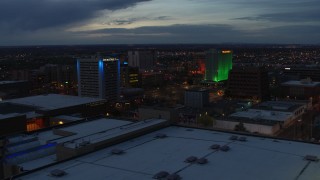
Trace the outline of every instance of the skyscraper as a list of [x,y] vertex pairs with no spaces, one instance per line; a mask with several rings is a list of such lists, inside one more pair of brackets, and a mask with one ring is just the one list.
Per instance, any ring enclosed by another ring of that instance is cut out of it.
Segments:
[[205,77],[205,81],[210,81],[217,82],[225,80],[227,80],[229,71],[230,70],[232,69],[232,51],[228,50],[218,50],[212,49],[208,51],[207,50],[206,56],[205,67],[206,65]]
[[119,97],[120,79],[120,63],[119,59],[115,58],[106,58],[94,57],[87,59],[80,59],[77,61],[78,83],[78,92],[79,96],[88,97],[94,97],[106,99],[111,102],[115,101]]
[[270,99],[269,98],[269,90],[268,73],[266,69],[259,67],[238,67],[232,69],[229,74],[228,87],[225,93],[226,97],[234,98],[236,99],[257,100],[261,101]]
[[155,59],[154,52],[150,51],[129,51],[128,54],[128,65],[132,67],[137,67],[141,70],[149,70],[153,68],[154,67]]

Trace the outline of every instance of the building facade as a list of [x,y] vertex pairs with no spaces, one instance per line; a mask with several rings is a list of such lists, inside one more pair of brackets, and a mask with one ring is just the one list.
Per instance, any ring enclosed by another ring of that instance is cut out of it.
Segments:
[[232,69],[232,51],[228,50],[218,50],[212,49],[208,51],[207,51],[206,55],[205,66],[206,70],[205,71],[205,81],[210,81],[217,82],[225,80],[227,80],[229,71]]
[[240,68],[235,68],[231,70],[229,74],[228,87],[226,92],[226,96],[231,98],[238,99],[258,100],[260,101],[269,99],[269,90],[268,75],[267,71],[262,68],[254,67],[247,67],[243,68],[238,67]]
[[99,98],[106,99],[111,102],[115,101],[119,98],[120,78],[120,61],[115,58],[99,58],[95,57],[90,59],[80,59],[77,61],[78,83],[78,95],[84,97],[94,97]]
[[190,90],[186,90],[185,93],[185,106],[196,108],[202,108],[209,103],[209,91],[207,90],[202,89],[198,90],[197,89],[194,89]]
[[295,99],[306,100],[312,99],[315,103],[316,102],[320,101],[320,82],[316,82],[312,81],[309,77],[309,79],[305,79],[298,81],[288,81],[281,84],[282,92],[282,94],[287,95],[287,98]]
[[155,61],[155,57],[154,52],[150,51],[129,51],[128,54],[128,65],[132,67],[137,67],[141,70],[150,70],[154,67]]

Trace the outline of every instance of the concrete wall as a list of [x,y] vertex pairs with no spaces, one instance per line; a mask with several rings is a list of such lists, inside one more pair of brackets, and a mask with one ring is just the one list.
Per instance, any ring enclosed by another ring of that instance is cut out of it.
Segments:
[[12,117],[4,119],[0,119],[0,136],[4,136],[17,133],[25,132],[27,129],[26,130],[27,125],[26,120],[26,116],[24,115],[20,116]]
[[[277,125],[279,124],[273,126],[256,124],[247,123],[243,123],[243,124],[247,131],[251,132],[252,133],[256,133],[256,132],[260,134],[271,135],[275,135],[273,134],[280,130],[280,125]],[[220,120],[216,120],[216,124],[213,126],[216,128],[231,130],[234,130],[235,126],[239,124],[239,122],[229,121]]]
[[156,118],[164,119],[173,121],[174,119],[174,115],[170,109],[155,109],[151,107],[150,108],[146,107],[148,108],[139,108],[139,120],[142,120]]

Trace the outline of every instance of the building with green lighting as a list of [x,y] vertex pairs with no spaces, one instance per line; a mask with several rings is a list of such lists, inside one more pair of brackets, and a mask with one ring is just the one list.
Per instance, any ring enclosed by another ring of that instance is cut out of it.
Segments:
[[212,49],[208,51],[207,50],[206,56],[205,67],[206,65],[205,77],[205,81],[219,82],[228,79],[228,74],[229,72],[232,68],[232,51],[230,50],[220,50]]

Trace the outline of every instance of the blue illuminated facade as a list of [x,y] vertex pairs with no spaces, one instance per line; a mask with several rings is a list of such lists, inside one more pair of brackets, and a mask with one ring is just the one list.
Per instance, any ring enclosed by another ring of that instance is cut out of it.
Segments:
[[77,63],[77,67],[79,84],[79,96],[86,97],[94,97],[99,98],[106,99],[110,101],[116,101],[119,96],[120,80],[120,60],[114,57],[108,58],[95,57],[90,59],[79,59]]
[[40,146],[30,149],[23,151],[17,152],[6,156],[5,158],[6,160],[14,158],[21,156],[26,155],[30,153],[42,150],[42,151],[47,149],[55,147],[58,144],[56,143],[50,143]]

